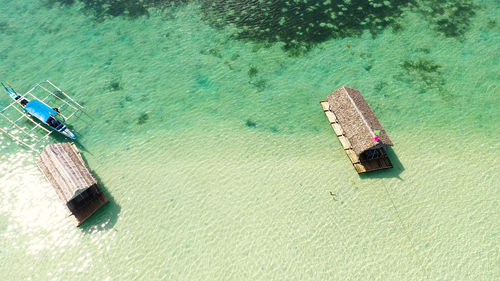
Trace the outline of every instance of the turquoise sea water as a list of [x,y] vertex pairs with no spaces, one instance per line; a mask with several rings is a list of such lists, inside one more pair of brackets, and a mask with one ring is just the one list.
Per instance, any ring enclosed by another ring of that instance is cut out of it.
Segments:
[[[0,135],[0,272],[3,280],[496,280],[500,277],[499,146],[500,99],[499,80],[500,17],[497,1],[458,1],[462,6],[445,5],[441,16],[431,13],[435,0],[416,8],[404,8],[391,24],[372,34],[367,30],[321,38],[297,37],[298,47],[284,39],[275,41],[267,30],[261,38],[252,33],[235,36],[244,29],[239,20],[226,20],[222,14],[211,13],[202,2],[184,2],[161,9],[149,8],[147,16],[97,16],[83,4],[61,5],[38,1],[3,0],[0,9],[0,79],[9,81],[20,93],[48,78],[86,106],[85,111],[70,122],[79,134],[78,146],[112,202],[79,229],[75,227],[54,191],[35,165],[35,155]],[[395,143],[392,155],[395,169],[357,176],[328,123],[318,102],[343,85],[360,89]],[[306,33],[320,28],[314,21]],[[10,102],[6,95],[0,97],[1,104]],[[289,34],[276,27],[276,34]],[[224,24],[213,24],[220,17]]]

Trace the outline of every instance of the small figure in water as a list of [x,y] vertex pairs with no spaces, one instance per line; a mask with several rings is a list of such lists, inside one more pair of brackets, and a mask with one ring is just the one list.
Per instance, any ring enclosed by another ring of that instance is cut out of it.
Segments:
[[330,191],[330,195],[331,195],[333,200],[336,201],[337,201],[339,200],[335,197],[338,196],[334,193]]

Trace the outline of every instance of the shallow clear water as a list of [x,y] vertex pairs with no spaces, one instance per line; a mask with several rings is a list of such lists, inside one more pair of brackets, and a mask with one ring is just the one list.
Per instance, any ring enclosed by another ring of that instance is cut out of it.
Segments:
[[[406,9],[398,20],[401,29],[384,28],[374,37],[367,30],[358,36],[339,37],[321,41],[308,51],[297,56],[283,50],[285,43],[264,43],[234,36],[239,26],[227,25],[217,28],[209,24],[198,4],[190,3],[162,11],[151,9],[149,17],[125,18],[121,16],[97,20],[79,5],[49,7],[40,2],[6,1],[0,8],[0,79],[7,80],[21,93],[37,82],[48,78],[84,104],[87,109],[70,123],[79,134],[78,147],[112,201],[81,228],[75,228],[53,190],[36,167],[34,155],[0,135],[0,272],[5,280],[427,280],[493,280],[499,278],[499,149],[500,93],[498,87],[500,33],[498,11],[495,1],[475,1],[474,14],[462,35],[449,38],[437,31],[435,24],[414,9]],[[395,143],[392,156],[395,169],[357,176],[317,102],[342,85],[360,89]],[[2,104],[10,102],[6,95],[0,97]]]

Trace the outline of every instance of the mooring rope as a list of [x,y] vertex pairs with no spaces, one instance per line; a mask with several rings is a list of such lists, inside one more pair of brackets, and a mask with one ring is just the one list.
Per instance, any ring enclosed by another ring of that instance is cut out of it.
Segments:
[[396,206],[394,201],[390,195],[386,186],[384,184],[384,189],[391,203],[396,215],[408,241],[409,241],[411,247],[413,248],[414,254],[418,260],[420,264],[419,265],[422,271],[426,277],[424,280],[428,280],[430,279],[426,269],[424,266],[424,259],[417,253],[413,237],[411,237],[410,233],[407,226],[403,220],[399,211]]

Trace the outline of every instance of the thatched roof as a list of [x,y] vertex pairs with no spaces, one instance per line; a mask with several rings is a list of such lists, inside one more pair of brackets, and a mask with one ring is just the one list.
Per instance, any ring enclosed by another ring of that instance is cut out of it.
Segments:
[[[388,145],[392,146],[393,144],[375,115],[366,101],[358,90],[346,87],[343,87],[330,94],[327,98],[331,111],[336,115],[338,121],[350,142],[355,153],[359,155],[369,149],[376,148]],[[374,130],[380,130],[379,141],[377,142],[373,140],[375,135]]]
[[73,143],[59,143],[57,144],[51,144],[46,146],[45,150],[41,153],[37,164],[44,173],[47,178],[54,186],[60,199],[67,202],[77,196],[90,187],[97,184],[97,180],[92,175],[86,166],[79,152]]

